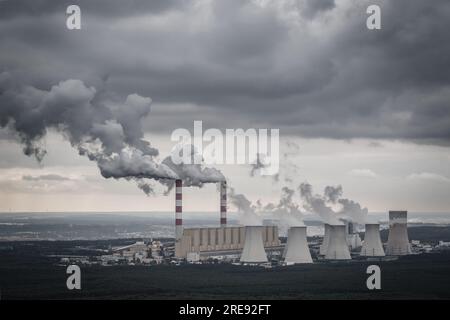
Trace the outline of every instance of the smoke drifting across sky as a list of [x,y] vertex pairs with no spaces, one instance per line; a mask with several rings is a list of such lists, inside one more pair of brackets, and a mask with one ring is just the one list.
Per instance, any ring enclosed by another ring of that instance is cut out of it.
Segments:
[[153,191],[146,179],[158,180],[170,187],[175,179],[183,179],[188,186],[200,186],[205,183],[218,182],[224,176],[216,169],[204,168],[200,165],[174,165],[168,156],[162,163],[157,163],[158,150],[150,145],[148,141],[144,140],[141,120],[149,115],[151,99],[137,94],[129,94],[124,101],[119,101],[115,93],[86,86],[82,81],[69,79],[52,86],[48,91],[38,89],[32,86],[17,85],[6,71],[0,74],[0,126],[9,128],[22,144],[24,153],[41,161],[47,151],[39,144],[50,128],[58,130],[80,154],[96,162],[103,177],[108,178],[135,180],[138,186],[148,195]]
[[[323,195],[315,194],[314,195],[312,185],[304,181],[298,188],[301,197],[303,201],[303,206],[307,211],[318,214],[325,223],[336,225],[337,224],[342,224],[341,219],[349,220],[356,223],[364,224],[366,220],[368,212],[368,208],[362,208],[360,204],[350,199],[342,198],[343,190],[342,186],[326,186]],[[333,205],[338,205],[337,209],[333,209]]]

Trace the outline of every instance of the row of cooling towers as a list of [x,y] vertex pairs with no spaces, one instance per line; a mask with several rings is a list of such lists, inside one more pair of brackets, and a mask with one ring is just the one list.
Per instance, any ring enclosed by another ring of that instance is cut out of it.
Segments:
[[[365,225],[365,236],[360,255],[367,257],[382,257],[386,255],[394,256],[401,255],[406,255],[411,253],[407,230],[407,211],[389,211],[389,234],[385,252],[381,241],[379,224],[375,223],[369,223]],[[350,260],[351,256],[347,239],[346,225],[335,225],[325,224],[325,231],[323,241],[320,247],[320,255],[327,260]],[[287,242],[283,254],[283,258],[286,264],[313,263],[307,240],[306,226],[298,226],[292,227],[288,230]],[[245,241],[240,261],[244,263],[262,263],[267,262],[267,256],[263,246],[262,235],[262,227],[258,226],[246,226]]]
[[[389,211],[389,234],[385,253],[380,236],[380,225],[375,223],[369,223],[365,225],[365,238],[361,250],[360,255],[370,257],[381,257],[387,255],[406,255],[411,253],[407,230],[407,211]],[[319,251],[320,255],[329,260],[346,260],[351,259],[349,247],[347,240],[347,232],[346,225],[337,225],[325,224],[325,229],[323,241]],[[288,229],[288,239],[283,254],[284,261],[287,263],[313,263],[307,241],[306,226],[295,226]],[[262,226],[246,226],[244,247],[241,256],[241,262],[248,263],[256,263],[267,262],[267,256],[263,245]],[[182,217],[182,180],[176,180],[175,186],[176,214],[175,220],[176,230],[176,239],[179,240],[183,234]],[[220,226],[225,227],[227,223],[227,186],[226,181],[220,182]]]

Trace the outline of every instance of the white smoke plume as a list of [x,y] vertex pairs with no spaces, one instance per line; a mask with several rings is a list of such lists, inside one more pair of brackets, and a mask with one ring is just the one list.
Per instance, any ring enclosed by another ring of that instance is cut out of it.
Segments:
[[81,80],[65,80],[53,86],[47,91],[30,86],[16,85],[9,73],[3,71],[0,75],[0,127],[7,127],[23,145],[23,150],[26,155],[35,157],[40,162],[47,152],[41,147],[41,142],[50,128],[59,131],[80,154],[96,162],[103,177],[108,178],[134,180],[147,195],[152,193],[151,184],[146,179],[158,180],[166,185],[172,184],[174,179],[184,178],[188,185],[199,185],[210,182],[216,182],[222,175],[218,170],[193,166],[170,166],[169,160],[162,163],[157,163],[158,150],[150,145],[148,141],[144,140],[141,120],[149,115],[151,99],[134,93],[127,96],[124,101],[118,100],[113,92],[102,89],[98,91],[93,87],[86,86]]
[[339,220],[332,208],[327,205],[327,202],[325,197],[313,193],[312,185],[305,183],[300,184],[299,188],[300,196],[305,204],[303,206],[307,211],[318,214],[323,220],[326,223],[335,225],[342,224]]
[[[186,156],[190,159],[190,163],[181,162],[179,165],[174,163],[171,156],[166,157],[162,162],[162,163],[176,173],[179,179],[183,179],[183,185],[188,187],[193,186],[201,187],[207,183],[217,183],[226,180],[223,174],[218,170],[214,168],[206,167],[202,164],[196,164],[195,159],[199,159],[199,163],[203,163],[202,156],[197,151],[193,145],[183,145],[179,144],[173,149],[172,154],[177,153],[182,156],[185,151],[191,152]],[[167,180],[162,182],[168,186],[168,192],[174,187],[174,180]],[[181,156],[180,160],[184,158]]]
[[257,208],[242,194],[237,194],[233,187],[228,187],[228,198],[233,205],[238,209],[239,217],[239,223],[246,226],[258,225],[262,225],[262,219],[261,215],[257,213]]
[[255,205],[242,194],[237,194],[233,188],[229,188],[229,192],[228,197],[231,203],[238,209],[239,214],[239,222],[244,225],[262,225],[262,214],[270,214],[279,221],[279,226],[287,228],[291,226],[304,226],[303,217],[299,204],[295,203],[293,199],[295,192],[294,190],[287,187],[282,187],[280,199],[277,204],[271,203],[264,205],[262,204],[261,200],[257,200]]
[[[341,218],[349,221],[364,224],[366,220],[368,212],[368,208],[362,208],[360,204],[350,199],[342,198],[343,190],[342,186],[326,186],[323,195],[313,194],[312,186],[308,183],[304,182],[298,188],[306,210],[319,215],[325,223],[332,224],[342,224]],[[337,205],[339,209],[334,209],[333,205]]]
[[294,201],[295,190],[285,186],[282,188],[279,202],[277,205],[271,204],[266,205],[265,210],[266,212],[270,212],[279,222],[280,233],[287,234],[288,228],[295,226],[304,226],[303,215],[302,211],[300,209],[300,205]]

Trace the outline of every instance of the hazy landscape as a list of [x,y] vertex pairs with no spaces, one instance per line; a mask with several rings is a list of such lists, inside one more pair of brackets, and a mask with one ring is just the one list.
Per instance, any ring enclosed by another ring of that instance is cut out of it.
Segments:
[[[161,239],[167,239],[173,231],[171,215],[166,218],[135,215],[100,214],[96,215],[74,214],[52,216],[48,214],[36,215],[31,214],[1,215],[0,236],[16,238],[25,235],[21,241],[0,241],[0,286],[2,299],[253,299],[422,299],[450,299],[450,249],[441,252],[401,257],[394,261],[353,261],[334,263],[326,262],[269,269],[228,264],[129,266],[82,266],[82,290],[69,291],[66,287],[66,267],[59,264],[60,256],[67,255],[99,256],[112,246],[130,245],[144,236],[125,237],[129,234],[138,234],[150,236],[166,233]],[[429,224],[410,225],[409,232],[410,239],[433,244],[439,241],[450,241],[450,226]],[[367,290],[366,283],[367,276],[366,271],[367,266],[375,263],[381,266],[382,274],[382,289],[376,292]],[[208,219],[203,220],[197,217],[192,223],[209,224],[215,221]],[[52,241],[27,239],[30,233],[39,238],[50,237]],[[388,229],[380,231],[383,242],[387,239]],[[54,240],[72,237],[79,240]],[[18,224],[17,220],[23,220],[23,225]],[[308,241],[316,239],[309,236]]]

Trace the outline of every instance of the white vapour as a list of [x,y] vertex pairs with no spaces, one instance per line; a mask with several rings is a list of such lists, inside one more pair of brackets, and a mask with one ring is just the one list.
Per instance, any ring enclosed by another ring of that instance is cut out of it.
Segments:
[[[165,158],[162,163],[176,173],[179,179],[182,179],[184,186],[194,186],[201,187],[207,183],[217,183],[226,180],[223,174],[218,170],[214,168],[206,167],[202,164],[195,164],[198,162],[194,162],[194,158],[199,158],[199,163],[203,163],[202,156],[198,154],[194,146],[192,145],[176,145],[172,153],[184,154],[182,153],[186,151],[190,152],[187,158],[191,159],[190,163],[184,163],[182,160],[180,164],[175,164],[172,159],[172,155]],[[162,182],[169,187],[169,191],[174,185],[173,179]]]
[[304,226],[303,217],[299,204],[295,203],[293,199],[295,192],[294,190],[284,186],[281,191],[281,196],[279,202],[275,204],[273,203],[269,203],[265,205],[262,204],[261,200],[258,200],[255,205],[242,194],[237,194],[233,188],[229,188],[229,193],[228,197],[233,205],[238,209],[239,215],[239,222],[244,225],[262,225],[262,214],[269,214],[279,221],[279,226],[287,228],[293,226]]
[[242,194],[237,194],[233,188],[229,186],[228,191],[228,199],[230,200],[231,204],[235,206],[238,210],[239,218],[239,223],[245,226],[259,225],[263,225],[263,220],[260,214],[257,213],[257,208]]
[[[325,223],[336,225],[337,224],[342,224],[341,218],[349,221],[364,224],[367,218],[368,210],[367,208],[362,208],[360,204],[350,199],[342,198],[343,190],[342,185],[334,186],[326,186],[323,195],[313,194],[312,186],[309,183],[305,182],[300,184],[299,188],[300,195],[304,203],[304,208],[309,211],[318,214]],[[340,208],[336,210],[333,209],[332,205],[336,205]]]

